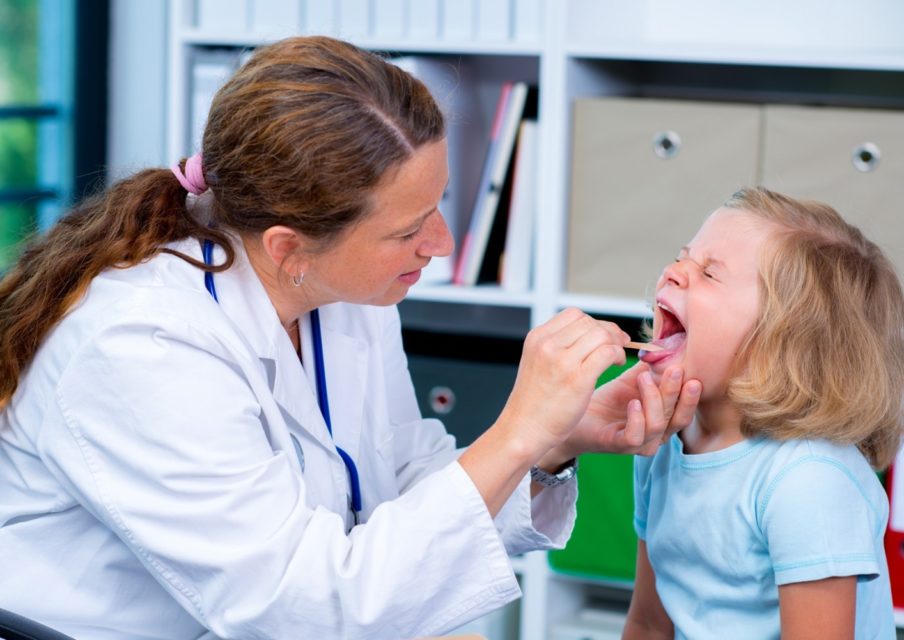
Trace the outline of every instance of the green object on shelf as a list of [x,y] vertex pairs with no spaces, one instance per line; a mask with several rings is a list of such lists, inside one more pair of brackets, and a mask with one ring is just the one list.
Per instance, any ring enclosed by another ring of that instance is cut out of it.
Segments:
[[[585,454],[579,459],[577,517],[573,533],[565,548],[548,552],[550,567],[561,572],[616,581],[634,581],[637,540],[633,527],[633,455]],[[599,384],[610,380],[638,361],[630,356],[626,365],[610,368],[600,377]]]

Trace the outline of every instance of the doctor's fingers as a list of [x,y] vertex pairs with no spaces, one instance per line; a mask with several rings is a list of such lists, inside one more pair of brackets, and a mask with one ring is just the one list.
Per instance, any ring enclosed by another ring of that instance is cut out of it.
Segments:
[[613,341],[619,344],[623,344],[631,338],[614,323],[597,320],[577,309],[572,307],[562,311],[546,322],[533,329],[529,335],[536,341],[550,340],[561,346],[568,346],[574,343],[583,333],[601,328],[611,334]]
[[561,311],[545,322],[533,329],[530,333],[540,336],[557,332],[566,326],[586,316],[584,312],[574,307],[569,307]]
[[[683,378],[683,370],[679,367],[669,367],[663,374],[660,381],[659,389],[663,413],[668,424],[673,415],[681,391]],[[662,439],[665,440],[669,435],[667,432]]]
[[610,335],[597,332],[588,332],[580,337],[570,349],[580,361],[580,367],[593,377],[594,387],[597,378],[607,369],[614,364],[626,364],[626,354],[623,347],[619,343],[613,344],[610,340]]
[[615,362],[625,362],[625,353],[619,342],[614,343],[611,333],[598,326],[590,324],[574,335],[573,340],[562,341],[549,337],[525,345],[524,359],[533,363],[533,366],[552,371],[563,378],[581,380],[581,386],[585,386],[587,376],[591,373],[595,376],[600,375],[604,369]]
[[[665,420],[665,428],[660,441],[665,442],[671,435],[688,425],[693,420],[700,395],[701,386],[698,380],[684,381],[683,370],[679,367],[669,367],[662,375],[658,389],[658,394],[651,392],[655,385],[650,385],[650,379],[645,376],[638,378],[637,384],[641,390],[645,411],[652,419],[650,441],[654,438],[660,426],[660,420]],[[643,395],[643,389],[647,389],[647,396]]]
[[656,384],[649,371],[642,372],[637,379],[644,424],[643,447],[638,451],[644,455],[651,455],[665,438],[665,432],[672,414],[673,407],[678,395],[675,390],[677,377],[677,385],[679,389],[682,371],[676,368],[666,372],[660,385]]
[[670,417],[669,422],[663,441],[672,435],[690,424],[695,416],[696,411],[702,392],[702,384],[697,380],[692,379],[684,383],[681,388]]
[[575,358],[582,360],[599,344],[606,343],[616,345],[620,347],[629,340],[629,336],[613,323],[596,320],[589,316],[582,314],[570,322],[559,326],[555,331],[547,330],[528,337],[533,347],[541,351],[557,352],[577,347],[573,353]]
[[[626,421],[624,427],[616,433],[616,441],[610,451],[620,451],[626,453],[637,453],[645,444],[645,419],[641,401],[637,399],[629,401],[626,411]],[[607,449],[602,449],[602,451],[607,451]]]

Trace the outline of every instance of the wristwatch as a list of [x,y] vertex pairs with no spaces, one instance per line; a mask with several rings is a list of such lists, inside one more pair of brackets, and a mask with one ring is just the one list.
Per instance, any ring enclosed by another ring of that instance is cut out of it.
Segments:
[[546,487],[552,487],[557,486],[569,481],[576,476],[577,468],[577,460],[573,457],[560,472],[553,474],[547,472],[535,465],[530,470],[531,479]]

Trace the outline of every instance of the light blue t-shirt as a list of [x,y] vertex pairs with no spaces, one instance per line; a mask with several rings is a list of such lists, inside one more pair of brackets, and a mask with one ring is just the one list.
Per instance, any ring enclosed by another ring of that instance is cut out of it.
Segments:
[[676,435],[652,457],[635,457],[635,528],[639,537],[645,540],[660,599],[675,625],[675,639],[767,639],[780,637],[778,585],[837,576],[858,576],[856,603],[856,640],[895,639],[893,608],[883,541],[888,513],[888,498],[875,474],[856,447],[836,445],[822,440],[773,441],[761,439],[744,441],[723,450],[693,455],[684,453],[682,440]]

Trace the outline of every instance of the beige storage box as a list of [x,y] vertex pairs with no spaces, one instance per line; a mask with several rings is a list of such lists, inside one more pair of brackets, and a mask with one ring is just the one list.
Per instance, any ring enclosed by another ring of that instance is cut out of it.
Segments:
[[882,246],[896,266],[899,274],[904,274],[904,113],[884,110],[825,107],[767,105],[765,109],[765,131],[763,157],[763,183],[768,187],[798,198],[814,199],[827,203],[839,211],[845,219],[861,228],[868,237]]
[[694,234],[705,217],[741,187],[757,182],[762,111],[760,106],[641,98],[591,98],[575,100],[571,173],[572,177],[567,260],[567,288],[569,292],[632,298],[651,298],[659,274]]

